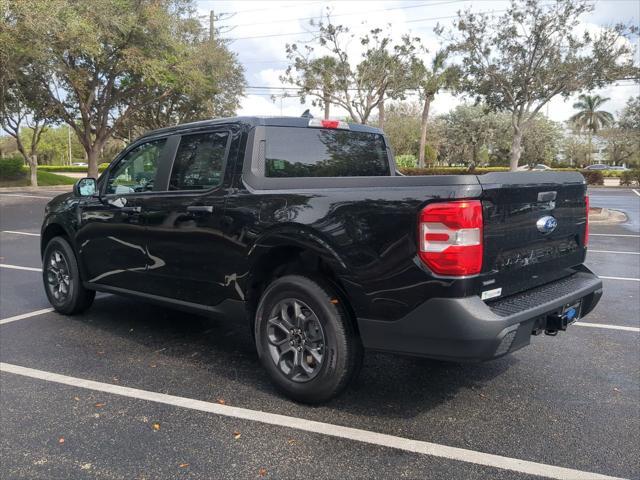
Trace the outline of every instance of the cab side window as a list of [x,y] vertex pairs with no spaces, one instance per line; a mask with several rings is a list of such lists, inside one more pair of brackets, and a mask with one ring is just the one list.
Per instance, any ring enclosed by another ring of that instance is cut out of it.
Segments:
[[225,157],[230,132],[211,132],[182,136],[176,155],[169,183],[169,190],[204,190],[213,188],[221,184]]
[[124,158],[121,159],[113,171],[110,172],[106,188],[106,194],[124,194],[139,193],[153,190],[154,182],[158,167],[158,161],[167,139],[161,139],[141,144],[129,151]]

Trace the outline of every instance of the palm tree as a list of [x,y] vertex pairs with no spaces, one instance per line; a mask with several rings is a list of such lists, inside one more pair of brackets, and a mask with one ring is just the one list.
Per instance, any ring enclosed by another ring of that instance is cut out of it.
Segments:
[[435,55],[429,69],[421,67],[423,70],[418,74],[422,77],[419,82],[419,89],[420,97],[423,102],[423,109],[421,119],[421,129],[418,166],[422,168],[425,166],[425,155],[427,128],[430,108],[431,103],[440,89],[450,87],[456,83],[459,73],[457,67],[446,66],[448,51],[444,50],[439,50]]
[[592,135],[594,135],[602,128],[610,125],[614,122],[614,118],[612,114],[606,111],[597,109],[611,99],[601,97],[598,95],[589,95],[581,94],[572,108],[580,110],[570,118],[570,122],[576,126],[581,131],[586,131],[588,136],[588,163],[591,163],[592,145]]

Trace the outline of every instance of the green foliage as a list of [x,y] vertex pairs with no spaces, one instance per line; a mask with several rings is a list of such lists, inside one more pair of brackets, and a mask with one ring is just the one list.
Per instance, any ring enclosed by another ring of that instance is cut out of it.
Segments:
[[87,154],[90,174],[95,174],[99,155],[107,140],[114,135],[127,137],[138,128],[142,130],[178,121],[209,117],[213,114],[231,112],[237,105],[237,98],[244,86],[242,69],[223,43],[210,40],[197,17],[193,0],[160,0],[156,1],[104,0],[93,2],[80,2],[73,0],[10,0],[7,14],[10,18],[7,30],[19,57],[27,60],[30,78],[46,97],[55,117],[71,126]]
[[534,0],[514,0],[503,15],[476,13],[468,10],[460,14],[456,26],[454,49],[462,56],[461,89],[482,100],[493,110],[510,112],[512,118],[513,140],[510,150],[510,165],[512,170],[518,166],[521,153],[521,140],[538,112],[555,96],[569,97],[574,92],[603,86],[618,79],[637,75],[637,69],[633,63],[633,49],[627,42],[617,41],[623,36],[637,33],[637,27],[621,25],[602,29],[598,35],[580,34],[577,29],[581,17],[594,9],[587,0],[558,0],[550,4]]
[[386,120],[384,129],[386,137],[396,155],[413,155],[417,157],[419,153],[420,115],[420,106],[416,103],[402,102],[404,103],[391,104],[386,112]]
[[418,176],[423,175],[449,175],[482,174],[494,172],[504,172],[510,170],[505,167],[482,167],[476,168],[471,171],[467,168],[451,167],[437,167],[435,168],[401,168],[399,169],[402,174],[411,176],[416,175]]
[[612,124],[614,120],[613,115],[609,112],[597,109],[611,99],[601,97],[598,95],[589,95],[581,94],[578,101],[574,104],[572,108],[580,110],[569,119],[570,123],[574,124],[580,131],[587,131],[595,135],[599,130]]
[[635,169],[621,172],[620,183],[623,186],[640,186],[640,169]]
[[[46,171],[40,171],[38,168],[37,175],[37,182],[39,186],[73,185],[75,183],[76,179],[61,175],[57,175]],[[30,185],[30,181],[29,168],[23,167],[20,175],[12,179],[7,179],[3,176],[0,176],[0,187],[21,187]]]
[[0,178],[3,180],[13,180],[21,177],[23,172],[24,163],[24,159],[20,156],[11,156],[13,157],[0,158]]
[[[418,60],[416,56],[419,39],[404,35],[398,43],[393,43],[390,34],[377,27],[360,37],[358,41],[365,49],[360,60],[348,57],[348,42],[352,36],[346,26],[331,24],[331,20],[327,15],[326,20],[318,22],[311,20],[310,25],[318,30],[317,36],[318,46],[305,45],[302,49],[296,44],[286,44],[286,54],[290,64],[281,78],[282,81],[296,86],[303,102],[309,96],[313,98],[313,105],[323,105],[330,103],[344,108],[352,118],[363,124],[367,122],[374,110],[387,99],[403,99],[407,89],[413,87],[415,83],[414,74]],[[317,46],[322,53],[317,56]]]
[[[37,168],[41,171],[54,172],[84,173],[87,173],[89,167],[80,166],[58,165],[42,165]],[[98,166],[98,171],[101,172],[105,170],[110,164],[103,163]]]
[[398,168],[407,169],[415,168],[417,164],[417,160],[415,156],[411,154],[403,154],[395,157],[395,161]]
[[588,185],[604,185],[604,176],[601,171],[593,170],[581,170],[580,172],[585,179]]

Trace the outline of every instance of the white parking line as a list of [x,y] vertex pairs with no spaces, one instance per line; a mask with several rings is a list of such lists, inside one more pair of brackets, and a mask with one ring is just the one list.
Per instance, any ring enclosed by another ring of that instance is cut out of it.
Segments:
[[632,189],[632,190],[636,195],[640,196],[640,191],[636,190],[637,189]]
[[33,236],[40,237],[40,234],[36,233],[25,232],[15,231],[11,231],[5,230],[1,232],[3,233],[19,235]]
[[630,234],[611,234],[593,233],[589,232],[589,236],[591,237],[595,236],[614,237],[623,237],[640,238],[640,235]]
[[574,325],[579,326],[595,328],[599,328],[617,330],[628,331],[633,332],[640,333],[640,328],[634,327],[623,326],[606,324],[588,323],[584,322],[575,322]]
[[224,405],[149,391],[67,376],[0,362],[0,371],[70,386],[108,393],[121,396],[155,402],[230,417],[335,437],[432,456],[550,478],[568,480],[612,480],[614,477],[524,460],[470,450],[348,427],[277,414]]
[[54,197],[48,196],[26,195],[20,194],[12,194],[9,193],[5,194],[0,194],[0,196],[14,197],[31,198],[42,199],[46,199],[50,200]]
[[640,252],[617,251],[603,250],[593,250],[589,249],[587,253],[606,253],[621,254],[636,255],[640,255]]
[[0,264],[0,267],[3,268],[19,270],[24,270],[29,271],[40,272],[43,270],[40,268],[28,267],[20,266],[5,264]]
[[640,278],[617,277],[614,276],[599,276],[600,279],[613,280],[627,281],[631,281],[640,282]]
[[54,311],[54,308],[47,308],[23,314],[10,317],[0,320],[0,325],[1,325],[28,318],[40,315]]

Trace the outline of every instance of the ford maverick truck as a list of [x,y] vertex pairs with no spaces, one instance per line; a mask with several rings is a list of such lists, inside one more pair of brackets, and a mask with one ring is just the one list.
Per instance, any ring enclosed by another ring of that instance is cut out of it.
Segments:
[[584,264],[588,240],[588,199],[583,176],[570,172],[527,172],[432,176],[404,176],[398,173],[384,132],[368,126],[311,118],[282,118],[240,117],[187,124],[150,132],[129,145],[98,179],[80,179],[71,193],[60,195],[47,204],[41,237],[44,288],[53,307],[64,314],[79,313],[90,306],[97,291],[128,295],[180,309],[250,324],[260,361],[277,386],[291,398],[308,403],[324,402],[340,393],[358,372],[364,350],[375,350],[455,361],[482,361],[497,358],[528,345],[532,334],[556,334],[594,309],[602,294],[602,283]]

